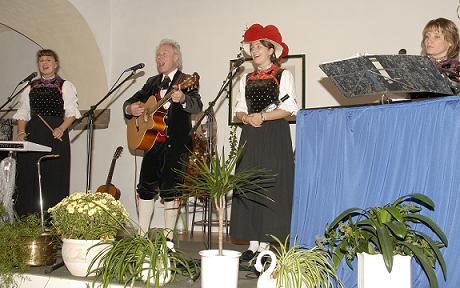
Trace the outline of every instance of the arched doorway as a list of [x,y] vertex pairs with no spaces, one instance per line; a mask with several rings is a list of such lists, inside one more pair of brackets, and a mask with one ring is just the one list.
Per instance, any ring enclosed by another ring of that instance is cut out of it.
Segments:
[[[101,54],[93,34],[85,20],[75,7],[67,0],[16,1],[0,0],[0,23],[6,26],[0,29],[0,33],[13,30],[29,39],[40,47],[50,48],[58,52],[61,62],[60,64],[66,75],[75,85],[78,89],[80,109],[88,108],[97,98],[106,93],[107,89],[107,79]],[[3,76],[16,67],[0,67]],[[11,43],[0,43],[0,45],[11,45]],[[7,54],[1,57],[8,57]]]

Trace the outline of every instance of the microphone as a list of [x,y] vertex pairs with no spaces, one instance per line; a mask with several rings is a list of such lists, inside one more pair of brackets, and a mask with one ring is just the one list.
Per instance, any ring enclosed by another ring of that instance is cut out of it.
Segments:
[[36,72],[34,72],[32,73],[20,82],[19,81],[19,85],[25,83],[25,82],[29,82],[39,74]]
[[138,64],[133,66],[123,71],[123,72],[134,71],[140,69],[142,69],[145,65],[144,63],[140,63]]
[[403,48],[399,50],[398,53],[400,55],[406,55],[407,54],[407,50]]
[[245,57],[243,56],[242,56],[238,58],[234,61],[233,66],[233,68],[237,68],[241,66],[245,61]]

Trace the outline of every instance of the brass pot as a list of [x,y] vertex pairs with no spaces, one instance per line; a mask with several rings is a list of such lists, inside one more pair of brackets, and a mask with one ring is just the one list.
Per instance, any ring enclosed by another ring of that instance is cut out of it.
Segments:
[[58,240],[53,236],[45,232],[35,239],[27,239],[25,242],[25,252],[26,250],[25,264],[29,266],[46,266],[54,264],[56,261],[56,257],[58,245]]

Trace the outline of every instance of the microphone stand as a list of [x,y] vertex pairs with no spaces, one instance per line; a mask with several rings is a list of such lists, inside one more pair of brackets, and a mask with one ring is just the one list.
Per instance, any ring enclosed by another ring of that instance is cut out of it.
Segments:
[[[13,95],[17,88],[20,84],[20,83],[15,87],[12,93],[13,94],[9,96],[11,97],[8,97],[5,103],[1,106],[0,107],[0,111],[9,103],[15,98],[28,86],[31,81],[28,81],[27,84],[22,87],[18,92]],[[9,112],[9,110],[6,111]]]
[[132,70],[130,74],[120,83],[109,90],[109,92],[100,100],[94,105],[90,106],[90,109],[82,115],[83,116],[72,123],[73,127],[80,123],[83,119],[87,117],[88,119],[87,146],[87,159],[86,192],[90,191],[91,187],[91,179],[92,157],[93,141],[94,121],[94,117],[96,108],[116,90],[130,78],[136,73],[136,70]]
[[[216,121],[213,108],[223,92],[224,92],[231,81],[238,72],[238,70],[242,62],[238,65],[234,66],[232,70],[228,74],[221,87],[217,95],[213,101],[209,102],[208,107],[201,116],[190,131],[191,136],[198,128],[205,117],[207,117],[207,133],[208,148],[210,157],[212,157],[214,151],[214,146],[213,139],[215,138],[213,134],[214,121]],[[207,245],[206,249],[211,249],[211,240],[212,218],[212,202],[209,198],[207,202],[208,217],[207,222],[208,230]],[[212,169],[212,167],[209,168]]]

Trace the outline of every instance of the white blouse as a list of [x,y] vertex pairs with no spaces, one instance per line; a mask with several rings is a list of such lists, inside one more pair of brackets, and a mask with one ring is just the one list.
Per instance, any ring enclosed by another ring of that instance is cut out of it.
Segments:
[[[287,94],[290,96],[288,99],[281,103],[278,109],[284,110],[291,113],[291,115],[295,115],[299,109],[296,102],[296,93],[295,89],[294,78],[292,74],[289,70],[284,70],[281,75],[278,99],[280,99]],[[245,73],[242,77],[239,84],[239,92],[236,99],[236,105],[234,111],[235,113],[238,112],[248,113],[248,110],[245,97],[246,77],[248,73]]]
[[[74,117],[77,119],[81,117],[80,111],[78,109],[78,105],[77,92],[75,86],[69,81],[65,80],[62,87],[62,93],[64,102],[65,118]],[[13,115],[13,119],[20,120],[28,121],[31,119],[30,110],[29,95],[31,88],[29,84],[22,92],[20,95],[19,106],[17,112]]]

